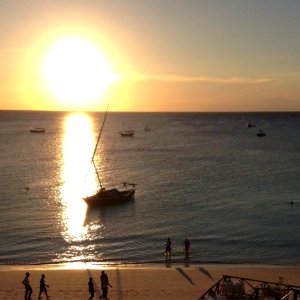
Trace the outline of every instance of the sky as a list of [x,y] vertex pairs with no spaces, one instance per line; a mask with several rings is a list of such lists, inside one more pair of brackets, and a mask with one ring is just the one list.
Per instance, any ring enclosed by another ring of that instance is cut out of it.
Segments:
[[102,111],[109,105],[111,111],[177,111],[181,112],[234,111],[300,111],[300,1],[294,0],[124,0],[9,0],[2,0],[0,7],[0,110],[71,110]]

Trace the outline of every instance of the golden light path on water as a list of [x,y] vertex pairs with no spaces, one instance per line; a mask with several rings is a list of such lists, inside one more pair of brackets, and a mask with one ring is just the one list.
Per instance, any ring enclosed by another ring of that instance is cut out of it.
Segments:
[[86,214],[87,206],[82,198],[90,194],[97,189],[97,183],[95,175],[91,167],[91,158],[95,145],[95,137],[93,133],[92,124],[90,119],[87,115],[81,114],[71,114],[66,117],[64,126],[63,147],[63,166],[61,174],[63,184],[61,190],[61,195],[63,206],[62,220],[64,228],[63,237],[67,242],[76,241],[80,241],[84,239],[88,239],[88,228],[84,226],[84,222]]

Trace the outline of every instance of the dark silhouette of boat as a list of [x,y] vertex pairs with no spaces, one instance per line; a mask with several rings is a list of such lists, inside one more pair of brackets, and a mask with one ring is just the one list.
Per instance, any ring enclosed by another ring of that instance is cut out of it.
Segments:
[[253,123],[248,122],[247,127],[250,128],[255,127],[257,126]]
[[115,188],[106,190],[105,188],[101,188],[95,195],[87,197],[84,198],[84,200],[89,207],[101,207],[105,206],[118,205],[124,203],[125,203],[134,199],[135,189],[130,189],[122,191],[119,191],[119,190]]
[[29,129],[31,133],[43,133],[47,130],[45,128],[41,127],[34,127],[36,128],[31,128]]
[[101,129],[99,134],[97,140],[94,151],[91,161],[93,163],[100,187],[99,191],[93,195],[83,198],[86,203],[90,208],[95,207],[101,207],[105,206],[122,204],[126,202],[130,201],[134,199],[135,189],[134,190],[135,184],[133,183],[122,182],[125,189],[120,191],[116,188],[107,189],[102,185],[99,174],[96,168],[95,164],[94,159],[103,129],[105,123],[107,112],[106,111]]
[[266,135],[265,132],[261,131],[263,130],[258,130],[257,132],[257,136],[260,137],[264,137]]

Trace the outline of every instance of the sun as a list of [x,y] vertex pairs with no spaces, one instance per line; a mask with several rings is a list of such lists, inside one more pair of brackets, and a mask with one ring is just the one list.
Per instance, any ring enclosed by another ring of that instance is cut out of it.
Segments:
[[81,105],[102,95],[107,88],[117,80],[117,76],[113,71],[108,59],[106,58],[98,47],[89,41],[77,36],[69,36],[57,40],[50,48],[47,53],[43,62],[43,74],[47,87],[56,97],[60,101],[80,104]]

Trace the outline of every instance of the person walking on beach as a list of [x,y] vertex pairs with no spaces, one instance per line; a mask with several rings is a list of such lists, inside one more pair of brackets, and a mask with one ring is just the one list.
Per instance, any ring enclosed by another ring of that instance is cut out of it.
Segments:
[[44,293],[45,293],[45,294],[48,300],[49,296],[47,291],[47,287],[48,287],[50,286],[46,285],[45,280],[45,276],[43,273],[41,276],[40,282],[40,286],[39,295],[38,299],[42,299],[41,294]]
[[169,237],[168,238],[166,244],[165,255],[168,257],[172,256],[171,255],[171,241]]
[[101,287],[102,291],[102,295],[101,295],[100,299],[107,300],[108,300],[107,296],[108,294],[108,286],[112,287],[109,282],[108,277],[108,276],[103,270],[102,273],[100,277]]
[[27,300],[31,300],[32,298],[31,299],[32,290],[29,280],[30,273],[28,272],[26,272],[26,275],[23,281],[22,282],[23,286],[24,284],[25,290],[25,294],[24,299]]
[[87,300],[92,300],[94,297],[95,290],[94,289],[93,282],[93,278],[91,277],[89,278],[88,287],[90,295],[89,299]]

